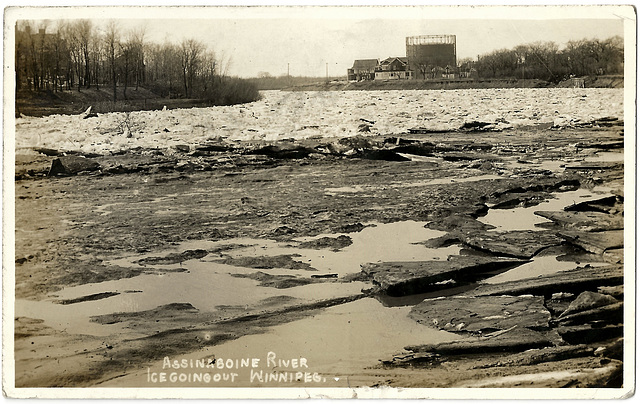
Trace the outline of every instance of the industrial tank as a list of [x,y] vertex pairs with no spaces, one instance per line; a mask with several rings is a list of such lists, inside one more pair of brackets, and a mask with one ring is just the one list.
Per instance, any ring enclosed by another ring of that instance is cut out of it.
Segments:
[[412,36],[406,38],[406,54],[409,62],[410,70],[418,71],[420,66],[444,67],[449,66],[455,67],[457,62],[456,53],[456,35],[422,35],[420,36]]

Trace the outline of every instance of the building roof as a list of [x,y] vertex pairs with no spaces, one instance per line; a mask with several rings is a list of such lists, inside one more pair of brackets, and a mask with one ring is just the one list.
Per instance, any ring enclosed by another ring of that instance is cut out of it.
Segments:
[[406,57],[390,57],[380,62],[380,64],[389,64],[393,62],[394,60],[398,59],[401,63],[406,64],[408,63],[408,58]]
[[379,64],[378,59],[362,59],[360,60],[355,60],[352,69],[370,69],[374,68]]

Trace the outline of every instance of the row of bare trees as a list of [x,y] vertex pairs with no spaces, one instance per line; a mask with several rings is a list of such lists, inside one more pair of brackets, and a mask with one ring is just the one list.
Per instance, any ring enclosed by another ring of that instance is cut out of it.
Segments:
[[587,40],[569,41],[562,50],[555,42],[537,42],[518,46],[510,50],[506,49],[498,50],[479,57],[476,66],[480,77],[501,78],[509,77],[547,80],[556,82],[571,76],[599,75],[608,74],[622,74],[624,66],[624,42],[621,37],[617,36],[604,40]]
[[187,39],[178,44],[167,42],[160,44],[147,42],[145,28],[138,28],[125,31],[120,28],[117,21],[110,21],[104,26],[95,25],[91,20],[22,21],[16,27],[15,61],[17,90],[26,89],[36,91],[48,90],[56,92],[74,89],[109,87],[113,93],[113,101],[118,101],[118,87],[123,87],[123,97],[127,99],[127,88],[145,86],[165,96],[174,97],[205,98],[214,86],[216,80],[221,81],[227,72],[231,59],[221,60],[202,42],[194,39]]

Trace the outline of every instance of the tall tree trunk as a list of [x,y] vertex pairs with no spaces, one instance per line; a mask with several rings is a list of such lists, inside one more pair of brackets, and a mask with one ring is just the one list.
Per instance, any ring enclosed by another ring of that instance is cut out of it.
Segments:
[[113,93],[113,102],[116,103],[117,101],[117,83],[116,76],[115,61],[112,61],[112,73]]
[[57,53],[56,56],[56,64],[54,76],[53,81],[54,88],[54,92],[58,93],[58,87],[59,67],[59,59]]
[[127,58],[125,58],[125,63],[124,82],[123,97],[126,101],[128,99],[126,93],[128,86],[129,66],[129,62]]
[[90,74],[90,61],[88,53],[88,48],[84,51],[85,61],[85,74],[84,79],[85,83],[84,83],[87,88],[90,88],[91,83],[90,82],[91,75]]
[[183,75],[184,83],[185,97],[189,98],[188,93],[187,75],[186,69],[184,67],[183,70]]
[[140,81],[140,63],[138,58],[137,57],[136,64],[136,91],[138,90]]

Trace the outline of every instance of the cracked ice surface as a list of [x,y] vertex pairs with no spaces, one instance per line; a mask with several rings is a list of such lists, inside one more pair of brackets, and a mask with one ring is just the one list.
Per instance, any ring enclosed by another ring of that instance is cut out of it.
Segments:
[[355,136],[362,119],[375,122],[371,127],[371,134],[394,135],[406,133],[409,128],[422,127],[434,130],[455,130],[466,122],[477,121],[495,123],[498,128],[517,127],[540,123],[566,123],[572,120],[587,122],[606,116],[623,117],[623,89],[580,89],[551,88],[541,89],[416,90],[299,92],[264,91],[262,100],[253,103],[234,106],[131,112],[128,119],[132,137],[124,137],[121,124],[126,120],[126,113],[104,113],[95,118],[83,119],[82,115],[54,115],[40,118],[24,117],[16,118],[16,147],[47,147],[62,150],[102,153],[139,147],[152,148],[165,148],[180,144],[199,145],[213,139],[270,141],[288,139]]

